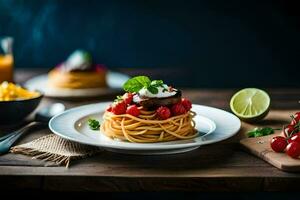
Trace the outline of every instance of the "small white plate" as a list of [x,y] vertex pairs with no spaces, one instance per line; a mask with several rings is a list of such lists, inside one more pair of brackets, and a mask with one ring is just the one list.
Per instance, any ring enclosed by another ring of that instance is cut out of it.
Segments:
[[42,92],[45,96],[52,97],[62,98],[65,97],[92,97],[105,95],[112,94],[116,93],[116,91],[120,91],[123,85],[130,77],[124,74],[116,72],[108,71],[106,78],[107,83],[108,87],[107,88],[103,88],[79,89],[62,89],[52,88],[48,87],[48,75],[46,74],[40,75],[33,78],[25,82],[24,87],[25,87],[31,90],[37,90]]
[[231,113],[215,108],[199,105],[193,105],[192,110],[196,112],[195,123],[196,121],[196,128],[200,133],[198,137],[192,139],[167,142],[151,143],[132,143],[124,141],[119,141],[109,138],[99,131],[93,131],[89,129],[87,122],[88,118],[94,118],[101,121],[103,113],[110,102],[101,103],[86,105],[71,109],[52,118],[49,123],[49,127],[52,132],[66,139],[81,143],[104,148],[108,150],[120,153],[149,155],[179,153],[189,151],[197,148],[203,145],[218,142],[226,139],[234,135],[239,131],[241,124],[239,119]]

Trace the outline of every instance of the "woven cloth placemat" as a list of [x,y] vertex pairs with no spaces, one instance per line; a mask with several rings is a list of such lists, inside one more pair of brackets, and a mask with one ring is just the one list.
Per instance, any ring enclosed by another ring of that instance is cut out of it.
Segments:
[[26,155],[31,156],[35,159],[40,159],[46,161],[50,161],[54,162],[59,165],[65,165],[67,168],[69,165],[71,160],[74,160],[91,156],[101,151],[101,149],[99,148],[81,144],[64,139],[54,134],[50,134],[39,138],[30,142],[12,147],[9,151],[13,153]]

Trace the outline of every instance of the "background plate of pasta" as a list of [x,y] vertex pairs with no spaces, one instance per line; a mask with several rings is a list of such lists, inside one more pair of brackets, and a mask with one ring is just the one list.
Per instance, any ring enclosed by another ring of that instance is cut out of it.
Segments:
[[151,80],[145,76],[138,76],[128,80],[123,86],[125,93],[116,97],[114,101],[87,105],[71,109],[51,119],[49,125],[52,132],[64,138],[81,143],[101,147],[114,152],[134,154],[163,154],[180,153],[193,150],[203,145],[218,142],[226,139],[234,135],[239,131],[241,124],[239,119],[232,114],[219,109],[202,105],[191,104],[193,103],[183,96],[181,91],[165,84],[162,80]]

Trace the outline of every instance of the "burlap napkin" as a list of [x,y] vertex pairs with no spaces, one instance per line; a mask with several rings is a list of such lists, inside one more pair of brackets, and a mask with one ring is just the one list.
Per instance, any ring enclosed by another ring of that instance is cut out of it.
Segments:
[[59,165],[65,165],[67,168],[72,160],[83,158],[93,155],[101,151],[100,148],[85,145],[70,141],[53,134],[50,134],[37,139],[27,143],[15,146],[11,148],[10,152],[14,153],[27,155],[31,156],[35,159],[41,159],[45,161],[51,161],[56,163]]

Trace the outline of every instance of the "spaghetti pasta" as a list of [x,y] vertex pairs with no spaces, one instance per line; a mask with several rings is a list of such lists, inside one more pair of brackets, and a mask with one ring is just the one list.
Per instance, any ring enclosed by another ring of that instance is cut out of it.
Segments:
[[103,122],[101,125],[101,131],[106,135],[114,139],[126,140],[126,141],[138,143],[149,143],[162,142],[185,139],[190,139],[196,137],[198,133],[197,132],[193,118],[196,114],[192,111],[188,111],[187,113],[180,115],[171,117],[165,120],[160,120],[157,116],[155,111],[147,111],[139,107],[140,115],[137,117],[127,114],[116,115],[110,112],[106,111],[103,117]]

